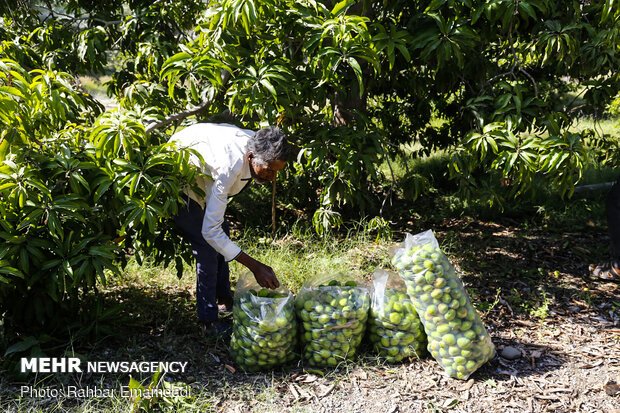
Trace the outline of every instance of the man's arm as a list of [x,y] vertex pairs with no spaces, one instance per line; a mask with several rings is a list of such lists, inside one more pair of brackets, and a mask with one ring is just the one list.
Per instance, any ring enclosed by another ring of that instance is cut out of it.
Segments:
[[277,288],[279,283],[272,268],[256,260],[245,253],[234,243],[229,238],[222,229],[222,224],[224,220],[224,216],[227,205],[228,183],[225,179],[218,177],[213,184],[211,188],[211,195],[207,203],[203,222],[202,233],[205,240],[228,261],[234,259],[248,268],[254,275],[259,285],[266,288]]
[[279,287],[279,282],[272,268],[256,260],[242,251],[233,259],[245,266],[253,273],[256,280],[260,286],[272,289]]

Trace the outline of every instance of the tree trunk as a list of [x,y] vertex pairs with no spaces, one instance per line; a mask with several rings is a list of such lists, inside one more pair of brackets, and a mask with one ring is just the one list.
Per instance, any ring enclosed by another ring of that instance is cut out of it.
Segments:
[[335,126],[349,126],[358,116],[353,112],[356,110],[362,112],[366,111],[367,100],[367,96],[364,92],[360,97],[358,81],[356,79],[354,84],[348,92],[339,91],[335,92],[332,101],[332,105],[334,117],[333,122]]

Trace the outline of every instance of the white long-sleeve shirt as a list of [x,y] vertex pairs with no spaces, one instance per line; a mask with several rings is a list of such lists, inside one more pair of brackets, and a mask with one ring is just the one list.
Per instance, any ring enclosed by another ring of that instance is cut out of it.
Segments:
[[190,161],[198,167],[200,171],[212,179],[199,177],[197,181],[199,186],[203,187],[206,195],[204,198],[186,188],[188,196],[202,206],[205,211],[201,231],[204,238],[217,252],[223,255],[226,261],[232,260],[242,251],[225,233],[222,228],[228,197],[238,194],[251,180],[250,167],[246,156],[248,140],[255,132],[250,130],[242,129],[229,124],[218,124],[198,123],[190,126],[174,134],[170,140],[176,143],[179,148],[191,148],[195,150],[202,156],[204,163],[195,155],[190,156]]

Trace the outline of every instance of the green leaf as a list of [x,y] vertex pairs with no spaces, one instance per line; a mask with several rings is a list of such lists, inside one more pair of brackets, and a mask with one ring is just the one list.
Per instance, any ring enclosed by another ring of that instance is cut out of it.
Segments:
[[[130,377],[129,388],[132,390],[144,390],[144,386],[132,377]],[[140,394],[139,392],[138,394]]]
[[39,341],[35,337],[31,336],[27,336],[21,341],[12,345],[5,351],[4,355],[5,357],[11,354],[15,353],[19,353],[28,350],[34,346],[39,344]]
[[330,14],[333,16],[338,16],[346,11],[352,4],[356,3],[356,0],[345,0],[338,2],[331,11]]
[[95,191],[94,196],[94,201],[97,203],[106,192],[112,184],[112,181],[108,181],[103,183],[99,185]]
[[84,178],[82,175],[75,171],[71,173],[71,179],[73,179],[80,183],[86,190],[90,192],[90,187],[88,183]]
[[519,3],[519,11],[526,14],[531,18],[535,20],[536,18],[536,14],[533,8],[528,2],[523,1]]
[[27,274],[30,272],[30,261],[28,253],[28,250],[25,248],[21,248],[20,251],[20,259],[19,264],[23,272]]
[[142,175],[141,173],[136,173],[129,176],[133,176],[130,186],[129,193],[130,196],[133,196],[135,193],[139,183],[140,183]]
[[0,86],[0,94],[2,94],[21,99],[26,99],[26,96],[18,89],[14,87],[6,86]]
[[0,161],[4,161],[9,151],[10,147],[9,141],[6,139],[2,139],[4,140],[0,140]]
[[61,259],[54,259],[43,263],[41,267],[42,270],[47,270],[57,266],[61,264],[63,260]]
[[73,270],[71,266],[69,261],[63,261],[63,269],[67,275],[71,278],[73,278]]
[[275,89],[271,83],[266,79],[261,79],[260,82],[274,97],[277,96],[277,93]]
[[93,256],[98,256],[109,259],[114,259],[114,254],[107,248],[103,246],[92,246],[91,248],[90,246],[88,253]]
[[350,66],[353,70],[357,78],[359,86],[360,92],[360,96],[362,96],[364,91],[364,84],[362,74],[362,70],[359,64],[355,58],[351,57],[350,57],[346,59]]
[[401,44],[397,44],[396,46],[399,50],[407,62],[408,62],[412,59],[411,58],[409,51],[405,46]]
[[178,257],[175,257],[175,268],[177,272],[177,278],[180,279],[182,278],[184,270],[184,267],[182,258],[180,256],[176,256]]
[[445,2],[447,0],[432,0],[425,10],[425,13],[431,12],[436,10],[440,8]]
[[614,7],[615,0],[606,0],[602,7],[601,18],[601,23],[603,23],[611,16],[612,16],[613,7]]
[[19,270],[16,268],[8,266],[4,266],[0,267],[0,273],[2,274],[11,275],[18,278],[24,279],[25,277],[23,273]]

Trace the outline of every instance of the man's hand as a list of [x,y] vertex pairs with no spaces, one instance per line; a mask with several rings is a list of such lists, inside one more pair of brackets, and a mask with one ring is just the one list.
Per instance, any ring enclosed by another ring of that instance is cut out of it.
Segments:
[[279,287],[279,282],[272,268],[264,264],[258,262],[258,267],[253,273],[258,284],[263,287],[273,289]]
[[256,260],[243,252],[242,252],[234,259],[244,265],[253,273],[256,280],[261,287],[274,289],[280,286],[280,284],[272,268]]

